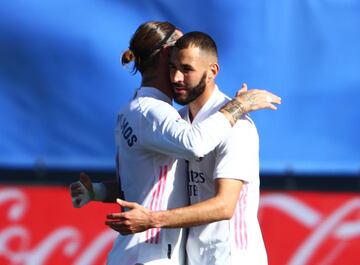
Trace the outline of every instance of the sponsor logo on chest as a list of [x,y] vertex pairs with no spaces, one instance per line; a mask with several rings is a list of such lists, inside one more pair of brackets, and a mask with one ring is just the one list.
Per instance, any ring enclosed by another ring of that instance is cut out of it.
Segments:
[[199,194],[199,186],[200,184],[204,184],[206,182],[205,173],[200,171],[198,172],[191,169],[189,169],[188,178],[188,188],[189,196],[198,196]]

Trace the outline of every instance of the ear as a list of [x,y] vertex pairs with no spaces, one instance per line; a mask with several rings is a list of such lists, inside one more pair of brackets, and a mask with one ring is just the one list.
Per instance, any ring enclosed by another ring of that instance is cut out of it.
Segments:
[[208,70],[208,78],[211,78],[213,80],[215,79],[219,71],[219,65],[217,63],[213,63],[211,64],[210,65],[210,66]]

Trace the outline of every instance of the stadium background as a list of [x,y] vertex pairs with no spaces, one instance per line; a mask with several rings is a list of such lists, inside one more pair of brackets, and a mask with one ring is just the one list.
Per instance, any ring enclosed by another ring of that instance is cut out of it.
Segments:
[[73,209],[67,191],[68,184],[77,179],[80,171],[88,172],[96,180],[114,177],[114,128],[117,111],[130,97],[140,82],[139,75],[131,76],[130,70],[120,66],[119,57],[128,46],[129,39],[139,24],[149,20],[168,20],[185,32],[196,30],[208,32],[218,43],[221,70],[217,78],[218,86],[229,95],[233,95],[243,82],[247,82],[249,87],[269,89],[282,97],[283,103],[276,112],[267,110],[251,114],[260,134],[262,197],[259,215],[271,265],[294,264],[322,264],[353,265],[360,264],[358,253],[360,241],[360,108],[360,2],[355,0],[199,1],[182,0],[58,1],[15,0],[0,2],[0,264],[84,264],[103,264],[115,234],[104,227],[105,214],[117,210],[116,205],[93,204],[80,209]]

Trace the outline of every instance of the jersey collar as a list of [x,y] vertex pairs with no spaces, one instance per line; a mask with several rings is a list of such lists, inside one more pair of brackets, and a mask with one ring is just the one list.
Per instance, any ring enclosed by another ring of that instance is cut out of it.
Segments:
[[[207,117],[209,116],[209,112],[213,112],[214,110],[214,105],[216,105],[218,100],[218,96],[220,92],[218,87],[216,84],[213,92],[210,97],[202,107],[194,118],[193,123],[197,123],[203,120]],[[187,114],[189,117],[189,110],[187,107]]]
[[140,87],[136,92],[136,97],[152,97],[166,102],[172,105],[172,99],[166,95],[161,91],[158,89],[154,87]]

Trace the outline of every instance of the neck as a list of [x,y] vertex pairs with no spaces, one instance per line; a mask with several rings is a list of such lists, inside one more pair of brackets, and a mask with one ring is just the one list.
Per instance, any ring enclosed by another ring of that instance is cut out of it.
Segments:
[[168,73],[155,73],[151,74],[144,74],[142,78],[141,86],[145,86],[157,88],[170,98],[172,99],[173,97],[169,80],[169,78],[167,78],[168,74]]
[[193,121],[193,120],[197,114],[206,103],[211,96],[215,89],[215,83],[209,83],[205,88],[204,93],[195,100],[188,104],[190,120]]

